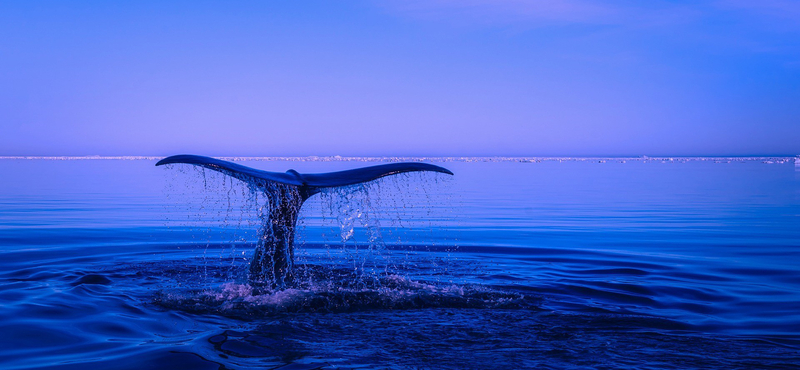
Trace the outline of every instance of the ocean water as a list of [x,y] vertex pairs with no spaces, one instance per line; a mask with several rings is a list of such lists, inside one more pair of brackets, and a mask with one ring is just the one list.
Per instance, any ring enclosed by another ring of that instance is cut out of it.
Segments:
[[[187,165],[156,167],[154,159],[110,160],[0,159],[0,364],[2,369],[251,369],[465,369],[520,368],[569,369],[800,368],[800,167],[786,159],[721,159],[489,160],[453,158],[438,163],[456,175],[424,173],[402,175],[318,195],[304,205],[296,238],[297,283],[288,289],[271,290],[249,284],[246,268],[254,247],[264,198],[237,180]],[[376,164],[376,160],[244,160],[238,163],[271,171],[325,172]]]

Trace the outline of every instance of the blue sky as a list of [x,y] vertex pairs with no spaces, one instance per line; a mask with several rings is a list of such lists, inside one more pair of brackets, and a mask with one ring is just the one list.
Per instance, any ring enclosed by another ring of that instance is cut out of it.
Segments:
[[174,154],[294,156],[317,155],[800,155],[800,0],[611,1],[437,0],[363,1],[0,1],[0,155],[167,155]]

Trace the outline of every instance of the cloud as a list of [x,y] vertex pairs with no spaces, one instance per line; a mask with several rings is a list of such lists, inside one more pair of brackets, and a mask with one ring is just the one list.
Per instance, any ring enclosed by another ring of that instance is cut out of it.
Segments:
[[438,0],[391,0],[379,3],[391,11],[418,18],[437,20],[466,21],[472,23],[492,25],[523,23],[553,24],[572,23],[606,24],[613,23],[623,15],[623,10],[616,6],[591,0]]
[[800,29],[800,0],[704,0],[688,3],[663,0],[634,1],[630,0],[389,0],[379,1],[375,3],[393,13],[420,19],[469,25],[490,26],[522,25],[528,27],[577,24],[582,25],[617,25],[637,27],[656,27],[706,21],[730,11],[735,11],[741,20],[777,21]]
[[716,5],[721,8],[726,9],[736,9],[750,12],[775,18],[782,18],[796,21],[800,21],[800,1],[796,0],[717,0]]
[[643,2],[628,0],[384,0],[375,3],[395,14],[424,20],[471,26],[507,26],[527,28],[549,26],[574,25],[611,25],[638,28],[668,27],[692,22],[702,19],[705,6],[688,5],[665,0],[650,0]]

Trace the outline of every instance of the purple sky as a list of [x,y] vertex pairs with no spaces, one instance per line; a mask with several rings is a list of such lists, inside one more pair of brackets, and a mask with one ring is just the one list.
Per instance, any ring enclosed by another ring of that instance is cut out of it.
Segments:
[[0,1],[0,155],[166,155],[177,154],[282,156],[331,155],[800,155],[800,0],[603,1],[587,0],[538,0],[234,1]]

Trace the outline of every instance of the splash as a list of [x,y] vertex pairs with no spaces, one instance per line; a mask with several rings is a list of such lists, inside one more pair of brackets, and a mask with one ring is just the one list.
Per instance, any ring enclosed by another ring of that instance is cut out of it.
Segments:
[[473,308],[539,309],[540,298],[500,291],[477,285],[436,284],[430,282],[416,281],[397,275],[387,275],[374,283],[363,286],[344,284],[340,281],[327,279],[283,289],[264,289],[248,284],[230,282],[222,284],[219,288],[181,292],[159,292],[155,302],[162,306],[197,313],[213,313],[236,318],[263,317],[282,313],[325,312],[349,312],[371,310],[401,310],[435,308]]
[[[324,174],[301,174],[293,170],[282,173],[267,172],[212,158],[192,155],[181,155],[162,159],[156,166],[178,163],[190,164],[216,171],[246,183],[252,193],[263,193],[267,198],[266,207],[259,207],[260,228],[258,240],[253,257],[250,262],[250,282],[254,285],[280,289],[291,288],[295,279],[294,256],[294,243],[296,227],[301,208],[306,200],[317,194],[335,192],[347,195],[359,192],[365,192],[366,184],[386,176],[410,172],[429,171],[453,175],[449,170],[425,163],[394,163]],[[347,209],[343,220],[341,236],[344,242],[354,235],[352,221],[365,215],[364,211],[356,210],[355,215]],[[369,241],[370,251],[382,240],[379,227],[371,227]],[[357,272],[363,273],[366,266],[363,262],[360,266],[354,266]],[[205,172],[203,172],[204,185],[206,183]],[[368,203],[364,209],[372,208]],[[363,198],[369,200],[368,196]]]
[[[483,286],[425,279],[411,276],[421,272],[433,275],[440,273],[429,255],[423,260],[413,259],[405,249],[388,246],[385,239],[388,234],[397,233],[396,227],[430,227],[427,209],[432,207],[429,187],[441,185],[420,173],[368,183],[325,190],[303,212],[320,216],[311,220],[311,224],[335,231],[328,243],[310,245],[313,253],[309,256],[307,248],[294,249],[305,256],[294,256],[292,280],[281,287],[252,280],[253,264],[260,261],[254,257],[249,260],[250,278],[236,279],[210,269],[222,270],[224,266],[211,266],[201,278],[206,280],[206,286],[193,286],[186,284],[156,293],[155,302],[162,307],[197,313],[211,313],[240,318],[265,317],[282,313],[335,312],[349,312],[390,309],[395,310],[434,308],[493,308],[538,309],[539,299],[530,296],[494,290]],[[225,194],[217,203],[222,212],[234,212],[232,216],[220,217],[232,220],[234,227],[244,227],[248,223],[236,220],[237,207],[244,208],[256,205],[256,221],[261,227],[277,229],[270,217],[276,204],[258,188],[247,186],[243,188],[222,178],[202,171],[195,176],[204,177],[208,183],[204,189],[210,193],[199,200],[213,199],[214,193]],[[174,279],[191,280],[190,267],[175,275]],[[295,245],[304,247],[302,226],[295,235]],[[256,243],[267,248],[275,240],[259,239]],[[273,261],[267,260],[263,262],[268,269]],[[249,268],[240,262],[239,268]],[[150,269],[161,271],[163,266]],[[299,223],[304,215],[298,214]],[[269,231],[258,235],[270,235]],[[239,194],[244,190],[247,196]]]

